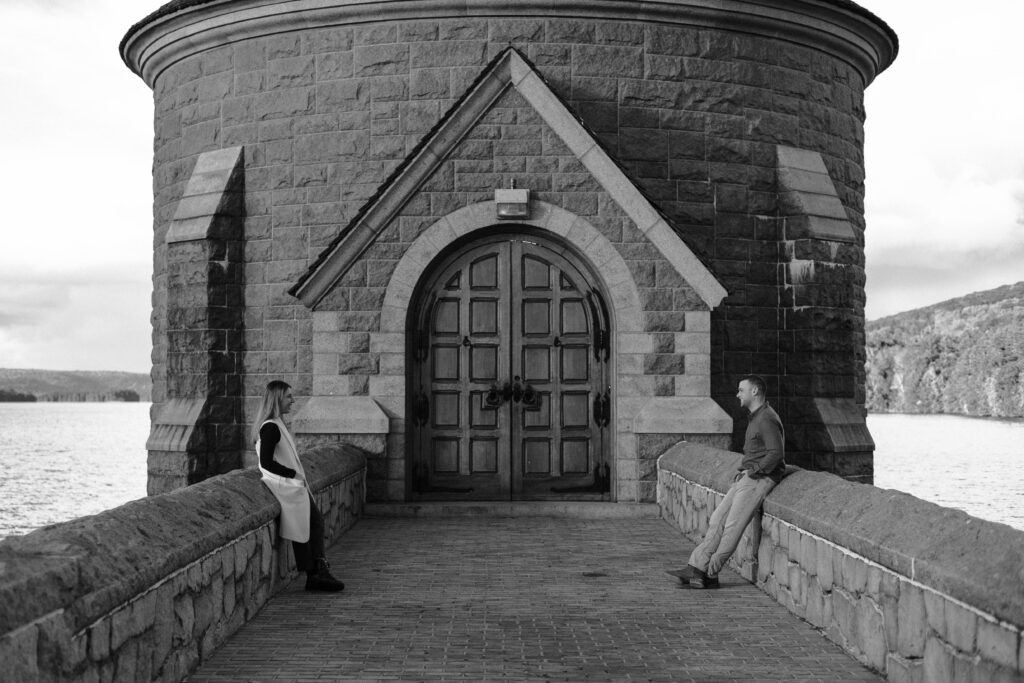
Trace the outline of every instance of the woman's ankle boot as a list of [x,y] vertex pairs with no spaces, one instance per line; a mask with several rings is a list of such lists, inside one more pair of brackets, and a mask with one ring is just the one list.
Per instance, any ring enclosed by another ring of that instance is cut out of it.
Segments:
[[332,576],[329,570],[329,565],[324,557],[316,560],[316,565],[315,570],[307,574],[307,578],[305,590],[310,591],[337,592],[344,589],[344,583]]

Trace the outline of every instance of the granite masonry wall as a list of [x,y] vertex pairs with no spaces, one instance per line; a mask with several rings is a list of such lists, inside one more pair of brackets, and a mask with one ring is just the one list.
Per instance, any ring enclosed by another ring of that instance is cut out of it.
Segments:
[[[165,237],[199,153],[237,146],[244,148],[244,331],[237,347],[241,359],[239,396],[247,417],[268,379],[283,378],[303,397],[314,395],[313,313],[286,292],[497,53],[511,45],[521,50],[727,288],[730,296],[711,315],[710,394],[730,411],[736,375],[754,371],[767,377],[780,413],[790,429],[790,450],[796,461],[855,477],[871,477],[870,444],[859,444],[842,462],[835,460],[813,399],[841,399],[863,407],[863,89],[893,55],[882,55],[870,69],[825,50],[745,32],[688,25],[684,8],[668,23],[590,18],[578,7],[569,18],[549,16],[534,3],[523,17],[429,17],[440,10],[422,2],[424,18],[386,21],[284,23],[274,32],[262,28],[228,43],[190,51],[153,69],[126,57],[155,90],[154,401],[157,411],[173,386],[168,323],[169,252]],[[655,340],[644,363],[653,395],[674,390],[658,379],[680,359],[676,321],[687,301],[622,222],[601,214],[607,204],[560,150],[549,148],[543,128],[511,100],[489,119],[436,180],[411,201],[399,223],[346,278],[330,302],[348,339],[337,372],[358,393],[381,364],[366,340],[376,324],[387,263],[396,259],[429,216],[444,215],[514,181],[545,201],[591,216],[619,236],[616,246],[634,271]],[[779,209],[777,174],[779,144],[820,154],[852,229],[843,239],[817,233]],[[204,3],[189,3],[151,22],[154,32],[184,29],[193,13],[203,28]],[[860,16],[855,30],[882,35],[881,22],[848,12],[841,22]],[[131,41],[152,28],[145,21],[127,35],[122,54],[132,52]]]
[[[890,681],[927,683],[941,681],[1024,681],[1024,532],[922,501],[904,493],[844,481],[830,474],[796,470],[771,492],[765,502],[763,515],[749,525],[730,564],[738,572],[868,666],[885,674]],[[740,455],[684,442],[668,450],[659,462],[659,501],[663,516],[696,542],[706,531],[710,514],[723,498],[740,461]]]
[[[296,576],[290,542],[277,537],[278,504],[253,469],[218,476],[177,491],[145,498],[99,514],[48,527],[0,541],[0,646],[1,678],[6,681],[180,681]],[[323,447],[310,452],[302,459],[324,519],[328,544],[336,542],[361,514],[364,498],[365,458],[347,447]]]

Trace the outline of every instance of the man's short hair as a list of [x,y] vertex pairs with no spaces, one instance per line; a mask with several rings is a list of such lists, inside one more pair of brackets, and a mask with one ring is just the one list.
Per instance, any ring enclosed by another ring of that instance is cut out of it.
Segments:
[[767,385],[764,379],[760,376],[751,374],[743,377],[740,381],[747,381],[752,386],[756,388],[759,395],[765,397],[767,393]]

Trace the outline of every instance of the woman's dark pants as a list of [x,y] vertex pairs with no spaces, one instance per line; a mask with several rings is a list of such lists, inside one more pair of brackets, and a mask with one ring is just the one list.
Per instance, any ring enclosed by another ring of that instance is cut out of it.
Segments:
[[293,542],[293,549],[298,569],[307,573],[316,572],[316,561],[324,556],[324,525],[322,516],[314,500],[310,494],[310,532],[309,541],[305,543]]

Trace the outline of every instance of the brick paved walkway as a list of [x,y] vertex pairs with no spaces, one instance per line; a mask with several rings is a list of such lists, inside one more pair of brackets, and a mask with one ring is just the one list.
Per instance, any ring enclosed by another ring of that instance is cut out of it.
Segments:
[[343,594],[306,594],[299,579],[270,602],[255,620],[241,629],[189,679],[192,683],[235,681],[729,681],[737,680],[858,681],[879,679],[805,623],[733,573],[723,573],[720,591],[681,590],[662,570],[683,564],[693,545],[663,520],[588,520],[556,518],[366,518],[328,552],[336,575],[348,584]]

